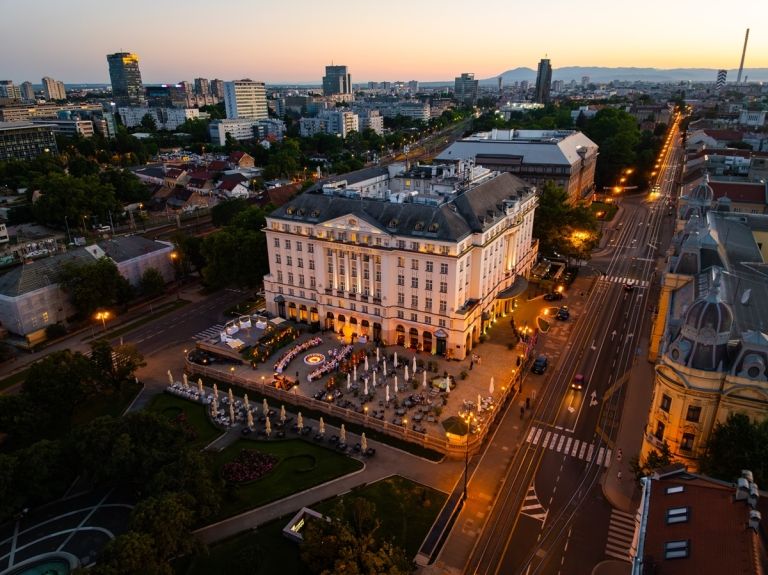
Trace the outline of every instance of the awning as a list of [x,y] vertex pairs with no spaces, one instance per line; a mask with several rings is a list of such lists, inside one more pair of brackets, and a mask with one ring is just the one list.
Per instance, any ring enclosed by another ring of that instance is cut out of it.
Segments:
[[286,301],[285,300],[285,298],[281,295],[277,295],[274,299],[274,301],[278,303]]
[[527,290],[528,282],[526,278],[522,276],[517,276],[515,280],[510,287],[507,288],[497,294],[497,299],[502,300],[510,299],[519,296]]
[[441,329],[438,329],[435,333],[435,337],[443,339],[448,337],[448,333]]

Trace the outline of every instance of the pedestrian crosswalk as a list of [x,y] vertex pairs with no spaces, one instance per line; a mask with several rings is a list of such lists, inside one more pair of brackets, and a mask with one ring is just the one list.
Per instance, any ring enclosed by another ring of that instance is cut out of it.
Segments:
[[644,288],[648,287],[649,283],[647,280],[639,280],[631,278],[619,276],[612,276],[605,275],[602,279],[607,282],[614,283],[630,285],[637,288]]
[[216,324],[200,332],[193,336],[192,339],[198,341],[214,338],[218,340],[220,336],[221,331],[223,331],[225,327],[224,324]]
[[609,523],[607,540],[605,550],[605,554],[612,558],[621,560],[631,562],[630,551],[633,541],[635,529],[635,519],[634,515],[616,509],[612,509]]
[[609,467],[612,455],[612,449],[602,446],[598,447],[593,443],[589,443],[553,429],[542,427],[532,426],[526,439],[527,443],[545,448],[568,456],[595,463],[595,465]]
[[537,496],[533,483],[530,484],[521,508],[521,514],[542,521],[543,524],[546,520],[548,512],[541,504]]

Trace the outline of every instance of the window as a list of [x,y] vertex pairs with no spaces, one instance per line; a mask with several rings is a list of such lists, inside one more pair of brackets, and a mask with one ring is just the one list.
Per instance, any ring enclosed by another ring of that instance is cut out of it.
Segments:
[[310,270],[315,270],[315,263],[313,259],[310,259],[308,262],[308,266]]
[[332,275],[334,270],[333,263],[330,259],[327,264],[327,268],[328,274],[330,274]]
[[665,559],[670,559],[685,558],[689,556],[689,540],[680,540],[676,541],[665,542],[664,553]]
[[689,507],[675,507],[667,509],[666,516],[666,523],[670,524],[687,522],[689,518]]
[[281,255],[279,254],[275,254],[275,262],[278,264],[282,263],[281,262]]
[[298,241],[296,243],[296,251],[301,252],[302,250],[302,242]]
[[448,272],[448,264],[446,263],[441,263],[440,266],[440,273],[443,274],[447,274]]
[[427,279],[426,281],[425,279],[425,287],[426,291],[432,291],[433,287],[433,283],[431,279]]
[[397,260],[397,267],[399,268],[403,268],[404,266],[404,262],[405,258],[403,257],[398,257]]
[[381,272],[380,270],[376,270],[375,275],[375,281],[380,282],[381,280]]
[[447,282],[440,282],[440,293],[447,293]]
[[657,421],[657,426],[656,430],[654,434],[657,440],[659,441],[663,441],[664,437],[665,425],[662,421]]
[[400,274],[399,273],[397,280],[397,285],[402,286],[404,286],[404,275]]
[[284,241],[284,245],[286,249],[291,249],[291,240],[287,239]]
[[672,398],[665,394],[662,397],[660,405],[660,409],[668,413],[669,413],[671,406],[671,399]]
[[302,268],[304,267],[303,262],[303,258],[297,258],[297,266],[298,268]]
[[292,265],[292,258],[289,254],[286,258],[287,265],[290,266]]
[[370,271],[368,267],[364,267],[363,270],[363,277],[365,280],[369,280],[370,278]]
[[411,307],[414,309],[418,308],[418,296],[416,295],[412,295],[411,298]]
[[352,311],[356,311],[356,304],[354,303],[350,303],[350,310]]
[[430,325],[431,325],[432,321],[432,320],[431,316],[424,316],[424,323]]
[[299,277],[299,286],[303,287],[305,284],[305,278],[303,274],[300,274]]
[[689,405],[687,411],[686,420],[690,422],[699,422],[701,413],[701,406]]
[[404,305],[404,294],[402,293],[398,293],[398,305]]
[[279,238],[275,237],[273,241],[274,241],[274,247],[280,248],[280,242]]
[[680,449],[687,451],[693,451],[693,444],[695,437],[695,435],[691,433],[684,433],[681,440]]
[[407,243],[403,240],[399,240],[398,239],[397,244],[398,249],[405,249],[405,244]]
[[438,322],[439,327],[446,327],[447,324],[445,319],[439,319]]
[[277,275],[278,282],[281,283],[283,282],[283,272],[278,270]]
[[670,494],[674,494],[684,492],[684,486],[682,485],[675,485],[677,486],[673,486],[666,488],[665,493],[669,495]]
[[416,277],[412,277],[411,280],[411,287],[415,289],[417,289],[419,284],[418,278]]
[[417,242],[411,242],[410,247],[411,250],[418,251],[419,249],[419,243]]
[[418,320],[418,315],[415,313],[411,313],[410,316],[410,321],[415,322],[419,321]]
[[316,280],[314,276],[310,276],[310,286],[311,288],[315,288],[316,286]]
[[288,283],[292,285],[294,282],[294,276],[292,272],[289,272],[288,275]]
[[427,261],[426,264],[426,271],[430,273],[433,272],[433,262],[431,261]]
[[399,319],[404,319],[404,312],[402,310],[398,310],[397,313],[398,320]]
[[308,253],[314,253],[314,245],[310,243],[309,243],[307,247],[308,249]]
[[447,312],[447,301],[443,300],[441,300],[439,306],[439,311],[442,315],[443,314]]
[[412,259],[411,262],[411,269],[414,270],[418,271],[419,269],[419,261],[416,259]]
[[431,311],[433,301],[431,297],[430,299],[429,297],[425,299],[425,309],[429,311]]

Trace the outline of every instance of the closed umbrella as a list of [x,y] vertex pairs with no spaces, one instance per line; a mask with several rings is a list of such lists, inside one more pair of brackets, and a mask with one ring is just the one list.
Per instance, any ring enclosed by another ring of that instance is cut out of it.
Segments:
[[211,405],[211,411],[212,415],[214,418],[218,416],[218,401],[216,397],[214,397],[212,402]]
[[353,380],[356,381],[357,381],[357,370],[356,365],[357,364],[353,365]]
[[398,378],[396,375],[394,378],[394,390],[395,394],[397,394],[399,390],[398,383]]
[[168,377],[169,381],[169,385],[172,385],[174,382],[172,374],[170,370],[170,368],[167,372]]
[[376,351],[376,358],[377,364],[379,363],[380,359],[379,349],[377,346]]
[[267,419],[265,423],[265,432],[268,438],[271,434],[271,423],[269,419]]
[[481,410],[481,396],[478,392],[477,399],[477,411],[480,412]]
[[414,356],[412,362],[412,370],[415,375],[417,371],[417,363],[416,356]]
[[201,378],[199,378],[197,384],[198,382],[198,390],[201,396],[204,392],[203,382]]
[[325,433],[325,426],[323,417],[321,415],[319,422],[319,426],[318,430],[321,435],[324,435]]
[[[368,379],[366,378],[364,382],[364,395],[366,395],[367,396],[369,392],[368,385]],[[375,373],[374,376],[375,378]]]
[[406,363],[404,370],[404,378],[405,382],[408,382],[409,378],[409,369],[407,364]]
[[213,386],[214,397],[218,400],[218,394],[219,396],[218,388],[216,383],[214,383]]
[[182,379],[184,388],[187,389],[189,388],[188,377],[186,373],[183,373]]
[[234,402],[234,398],[233,393],[231,387],[228,390],[228,397],[229,403],[231,406]]
[[394,353],[393,364],[395,369],[397,369],[398,365],[398,356],[396,350]]
[[234,426],[235,420],[235,416],[234,405],[235,404],[231,403],[229,404],[229,408],[230,424]]
[[281,423],[282,422],[284,422],[286,418],[286,413],[284,405],[281,405],[280,416]]
[[385,399],[386,403],[389,403],[390,399],[390,392],[389,385],[387,382],[385,392]]
[[251,411],[247,409],[247,424],[248,428],[253,429],[254,425],[253,415]]
[[249,411],[250,411],[250,407],[249,400],[247,393],[245,394],[244,395],[244,401],[245,409]]
[[269,408],[268,405],[267,400],[265,397],[263,400],[263,408],[264,416],[267,417],[269,412]]
[[297,424],[300,430],[301,429],[305,426],[304,425],[303,418],[301,412],[299,412],[298,415],[297,420]]
[[387,370],[387,362],[385,357],[382,361],[383,368],[383,372],[386,376]]
[[450,394],[450,378],[448,377],[445,378],[446,393]]
[[489,392],[491,395],[494,393],[494,377],[491,377],[490,379]]
[[366,355],[364,362],[364,367],[366,372],[369,371],[369,367],[368,358]]
[[372,381],[374,389],[376,388],[376,372],[374,371],[372,375]]
[[367,439],[364,431],[361,436],[361,450],[364,454],[366,452],[368,448]]
[[346,433],[345,426],[346,425],[342,424],[340,430],[340,435],[339,439],[342,444],[346,443]]
[[351,387],[351,377],[350,373],[347,373],[347,383],[346,387],[347,391],[350,391]]
[[426,389],[427,387],[427,373],[425,369],[423,372],[423,380],[422,385],[423,389]]

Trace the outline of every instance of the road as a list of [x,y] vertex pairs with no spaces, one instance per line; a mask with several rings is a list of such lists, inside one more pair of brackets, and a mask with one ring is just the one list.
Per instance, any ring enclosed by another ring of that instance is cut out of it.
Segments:
[[[614,443],[621,417],[625,387],[633,364],[639,357],[638,338],[649,327],[650,311],[655,303],[657,267],[664,252],[658,249],[673,224],[667,214],[666,199],[674,194],[674,185],[681,155],[677,145],[670,145],[661,157],[658,181],[661,193],[627,197],[604,252],[593,259],[591,267],[599,273],[579,317],[572,316],[570,337],[555,365],[551,360],[542,391],[533,406],[522,444],[515,455],[506,479],[490,509],[488,520],[465,569],[465,573],[481,574],[535,573],[582,574],[606,557],[606,537],[613,512],[603,498],[598,481],[614,455]],[[570,387],[576,373],[585,376],[584,390]],[[678,143],[676,123],[669,142]],[[539,346],[546,346],[546,336],[541,337]]]

